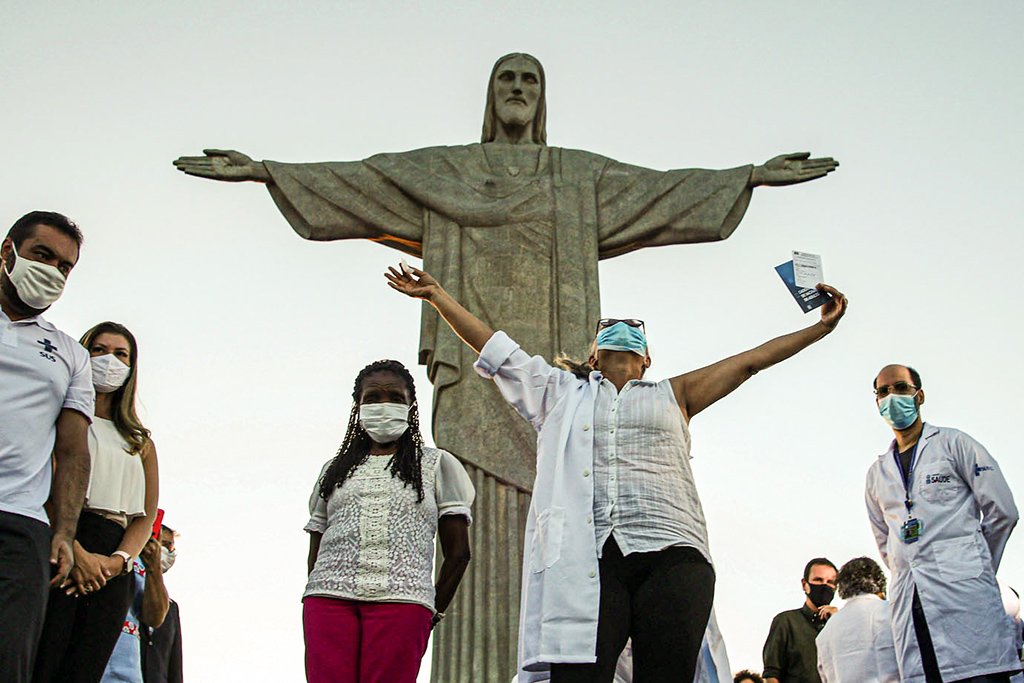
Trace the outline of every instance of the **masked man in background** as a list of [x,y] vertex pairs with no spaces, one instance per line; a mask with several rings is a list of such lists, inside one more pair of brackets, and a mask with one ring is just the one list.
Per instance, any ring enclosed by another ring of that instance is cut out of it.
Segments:
[[838,610],[830,606],[835,592],[837,572],[835,565],[826,558],[814,558],[806,564],[801,584],[806,598],[801,608],[779,613],[773,620],[763,651],[763,674],[766,683],[821,683],[817,669],[817,653],[815,639],[824,627],[828,618]]

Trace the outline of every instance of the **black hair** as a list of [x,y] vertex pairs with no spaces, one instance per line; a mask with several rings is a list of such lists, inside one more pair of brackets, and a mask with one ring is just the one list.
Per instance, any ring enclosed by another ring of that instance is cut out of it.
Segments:
[[764,683],[764,679],[758,674],[746,669],[744,669],[736,673],[733,678],[733,683],[742,683],[749,680],[755,683]]
[[575,360],[571,357],[564,354],[559,354],[554,360],[555,366],[571,373],[580,379],[589,379],[590,373],[595,370],[589,363]]
[[822,557],[811,559],[804,568],[803,581],[809,581],[810,573],[813,566],[821,565],[830,567],[834,570],[838,569],[829,559]]
[[418,502],[422,502],[424,498],[421,467],[423,451],[423,444],[419,426],[419,417],[413,377],[402,363],[394,360],[380,360],[364,367],[356,377],[353,392],[353,403],[344,440],[320,481],[319,494],[326,501],[336,488],[341,487],[360,465],[364,464],[369,457],[372,440],[359,423],[358,414],[363,382],[369,375],[380,372],[391,372],[403,379],[407,386],[412,402],[409,412],[409,428],[397,441],[398,447],[388,464],[391,474],[415,489]]
[[77,246],[81,247],[83,240],[83,236],[77,225],[67,217],[59,213],[46,211],[33,211],[18,219],[10,229],[7,235],[18,249],[24,241],[33,236],[38,225],[45,225],[53,228],[75,240]]
[[838,573],[836,582],[838,595],[845,600],[863,594],[870,594],[885,593],[887,584],[886,577],[877,563],[868,557],[859,557],[849,561],[842,566]]
[[[911,376],[911,380],[914,386],[919,389],[923,388],[921,377],[917,370],[910,366],[906,365],[900,366],[906,368]],[[872,383],[873,390],[877,388],[877,374]]]

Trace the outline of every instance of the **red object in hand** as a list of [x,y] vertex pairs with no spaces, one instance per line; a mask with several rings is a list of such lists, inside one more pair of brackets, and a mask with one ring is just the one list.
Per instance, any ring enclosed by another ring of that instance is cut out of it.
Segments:
[[157,511],[152,530],[152,540],[155,540],[159,541],[162,527],[162,521],[165,513],[163,509],[158,509]]

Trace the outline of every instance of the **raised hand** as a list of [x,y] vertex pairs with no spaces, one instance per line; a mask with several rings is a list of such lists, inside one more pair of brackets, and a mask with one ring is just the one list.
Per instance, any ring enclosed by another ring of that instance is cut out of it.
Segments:
[[147,572],[153,573],[161,571],[161,546],[159,541],[151,538],[146,544],[140,554],[140,557]]
[[440,284],[429,274],[416,268],[403,264],[400,270],[390,266],[385,274],[390,287],[410,297],[429,300],[442,290]]
[[833,171],[839,166],[839,162],[830,157],[810,159],[810,152],[804,152],[780,155],[773,158],[761,165],[754,168],[751,177],[750,184],[755,187],[763,185],[776,186],[782,186],[805,182],[822,177]]
[[845,295],[833,287],[825,284],[819,284],[815,287],[820,291],[825,292],[831,295],[832,299],[821,306],[821,323],[830,330],[834,330],[839,321],[845,314],[848,307],[848,300]]
[[190,175],[218,180],[231,182],[254,181],[268,183],[271,179],[262,162],[256,161],[243,153],[233,150],[203,149],[204,156],[183,156],[172,162],[178,170]]
[[484,345],[494,334],[494,330],[470,312],[449,294],[442,287],[432,276],[421,270],[407,265],[403,262],[399,270],[391,266],[385,274],[390,287],[410,297],[424,300],[431,304],[459,337],[476,352],[480,353]]

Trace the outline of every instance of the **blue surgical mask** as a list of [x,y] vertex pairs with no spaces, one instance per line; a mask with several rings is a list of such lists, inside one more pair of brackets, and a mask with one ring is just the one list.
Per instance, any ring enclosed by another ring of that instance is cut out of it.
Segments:
[[915,399],[916,393],[912,395],[889,394],[878,403],[879,413],[890,426],[898,430],[905,429],[914,423],[918,416],[918,410]]
[[618,322],[601,330],[597,336],[597,350],[631,351],[641,356],[646,356],[647,346],[647,340],[641,328],[630,326],[623,322]]

